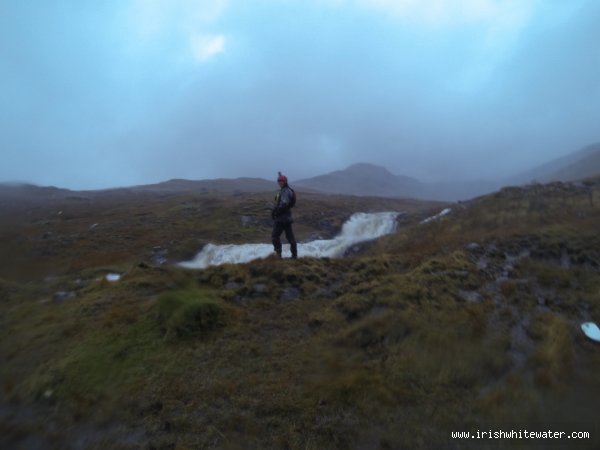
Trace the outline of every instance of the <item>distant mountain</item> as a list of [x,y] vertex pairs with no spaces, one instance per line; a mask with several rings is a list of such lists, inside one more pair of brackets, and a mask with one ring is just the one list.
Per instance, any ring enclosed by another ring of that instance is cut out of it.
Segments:
[[[292,180],[292,187],[305,191],[347,195],[449,201],[465,200],[492,192],[504,186],[529,184],[533,181],[542,183],[554,181],[573,181],[600,175],[600,142],[584,148],[578,151],[503,180],[463,180],[428,183],[407,176],[395,175],[383,167],[367,163],[354,164],[344,169],[306,179]],[[229,179],[195,180],[175,179],[155,184],[91,191],[74,191],[52,187],[42,187],[24,183],[0,183],[0,201],[14,203],[23,198],[66,198],[70,197],[93,198],[106,195],[130,195],[128,194],[169,196],[184,192],[204,192],[236,195],[245,192],[263,192],[277,190],[276,182],[258,178],[237,178]]]
[[278,189],[276,182],[258,178],[237,178],[235,179],[190,180],[180,179],[175,179],[155,184],[136,186],[129,188],[138,191],[148,191],[165,193],[174,192],[196,191],[226,193],[249,192],[262,192]]
[[382,167],[365,163],[359,163],[342,170],[315,177],[297,181],[295,185],[328,193],[364,196],[394,197],[450,201],[465,199],[491,192],[501,187],[499,182],[485,181],[465,181],[426,183],[407,176],[395,175]]
[[522,185],[535,181],[544,183],[554,181],[575,181],[600,174],[600,142],[561,158],[556,159],[538,167],[503,180],[463,180],[426,183],[410,177],[393,174],[383,167],[365,163],[356,164],[342,170],[295,182],[296,186],[314,189],[322,192],[361,196],[402,197],[420,199],[449,201],[464,200],[489,193],[508,185]]
[[560,158],[555,159],[549,162],[527,171],[521,173],[508,179],[506,184],[525,184],[535,181],[543,183],[554,181],[572,181],[579,180],[600,174],[600,143],[596,143],[580,150]]
[[235,194],[245,192],[262,192],[276,190],[277,186],[276,182],[257,178],[238,178],[236,179],[192,180],[176,179],[154,184],[96,190],[85,190],[77,191],[48,186],[41,186],[25,183],[0,183],[0,199],[16,201],[23,199],[41,199],[46,198],[50,199],[69,198],[96,198],[104,196],[126,196],[131,194],[167,196],[187,192],[203,192],[227,194]]
[[29,183],[8,182],[4,183],[0,183],[0,198],[12,198],[16,199],[33,197],[38,198],[60,198],[69,195],[72,191],[65,189],[52,186],[41,187]]
[[382,167],[365,163],[358,163],[345,169],[306,179],[299,180],[294,183],[295,186],[313,189],[323,192],[349,195],[389,197],[418,197],[423,190],[423,186],[421,182],[413,178],[395,175]]

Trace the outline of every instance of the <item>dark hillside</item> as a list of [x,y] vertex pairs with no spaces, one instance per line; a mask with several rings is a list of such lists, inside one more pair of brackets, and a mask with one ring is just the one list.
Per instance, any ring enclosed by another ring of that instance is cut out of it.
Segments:
[[[259,240],[267,223],[245,232],[227,226],[249,204],[248,215],[257,214],[266,197],[216,197],[182,197],[163,203],[100,208],[107,224],[146,212],[152,225],[137,225],[148,237],[145,243],[117,226],[100,240],[79,249],[78,259],[87,260],[86,269],[68,265],[53,278],[25,283],[4,274],[0,286],[0,349],[3,402],[0,406],[0,445],[9,449],[31,444],[40,448],[218,448],[326,449],[539,448],[529,440],[453,440],[451,431],[548,431],[589,433],[590,438],[551,441],[558,448],[598,448],[597,399],[600,395],[600,344],[586,339],[579,327],[584,320],[600,323],[600,178],[582,184],[560,183],[511,188],[451,206],[448,214],[423,222],[443,205],[403,204],[408,213],[397,232],[344,259],[261,260],[242,265],[227,265],[196,271],[138,259],[156,243],[169,246],[169,254],[184,254],[186,246],[212,237],[228,241]],[[392,200],[313,196],[304,196],[302,235],[333,233],[346,216],[356,208],[390,209]],[[103,278],[107,265],[96,264],[100,247],[117,248],[108,235],[136,256],[117,259],[123,278],[114,284]],[[66,226],[42,209],[12,235],[23,235],[23,248],[38,249],[39,220],[49,220],[55,235]],[[61,249],[50,247],[61,262],[68,260]],[[84,220],[65,207],[75,222]],[[188,238],[195,226],[204,231]]]

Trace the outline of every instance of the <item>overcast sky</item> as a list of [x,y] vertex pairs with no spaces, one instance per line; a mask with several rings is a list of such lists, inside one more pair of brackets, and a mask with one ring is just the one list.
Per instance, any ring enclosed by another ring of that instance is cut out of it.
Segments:
[[53,0],[4,0],[0,2],[0,181],[21,181],[78,189],[91,189],[158,182],[173,178],[195,179],[244,176],[274,178],[279,169],[293,180],[341,169],[358,161],[382,165],[393,173],[428,180],[487,178],[512,174],[600,140],[600,0]]

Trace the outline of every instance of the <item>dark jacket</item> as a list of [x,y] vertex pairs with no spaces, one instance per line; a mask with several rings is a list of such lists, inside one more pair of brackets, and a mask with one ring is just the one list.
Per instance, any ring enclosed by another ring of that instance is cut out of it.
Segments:
[[291,212],[291,208],[289,207],[292,196],[293,195],[288,185],[286,183],[280,190],[276,195],[275,200],[275,205],[272,216],[275,221],[281,223],[292,223],[293,221]]

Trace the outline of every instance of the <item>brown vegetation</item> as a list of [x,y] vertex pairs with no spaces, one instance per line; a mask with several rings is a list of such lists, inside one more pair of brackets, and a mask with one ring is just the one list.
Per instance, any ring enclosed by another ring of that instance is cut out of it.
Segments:
[[[593,419],[600,387],[600,346],[581,335],[579,323],[589,320],[600,322],[600,206],[595,200],[600,184],[593,180],[584,187],[562,183],[505,189],[493,195],[454,205],[449,216],[422,224],[421,220],[442,209],[436,205],[354,197],[303,196],[296,213],[300,239],[333,235],[355,210],[406,210],[400,229],[352,257],[337,260],[309,258],[292,261],[269,258],[242,265],[226,265],[199,271],[185,270],[153,260],[153,247],[167,249],[170,262],[191,255],[209,240],[223,242],[268,241],[268,222],[262,209],[270,196],[265,194],[175,196],[82,206],[45,204],[3,225],[2,250],[10,249],[21,266],[4,265],[0,282],[0,375],[2,395],[0,434],[6,445],[25,444],[50,447],[121,448],[274,448],[309,449],[464,448],[464,444],[450,438],[450,431],[553,428],[557,431],[590,431],[592,438],[569,448],[596,448],[599,443]],[[124,275],[113,284],[103,276],[111,270]],[[497,443],[482,441],[475,448],[498,448]],[[527,443],[510,441],[506,447],[527,448]]]

